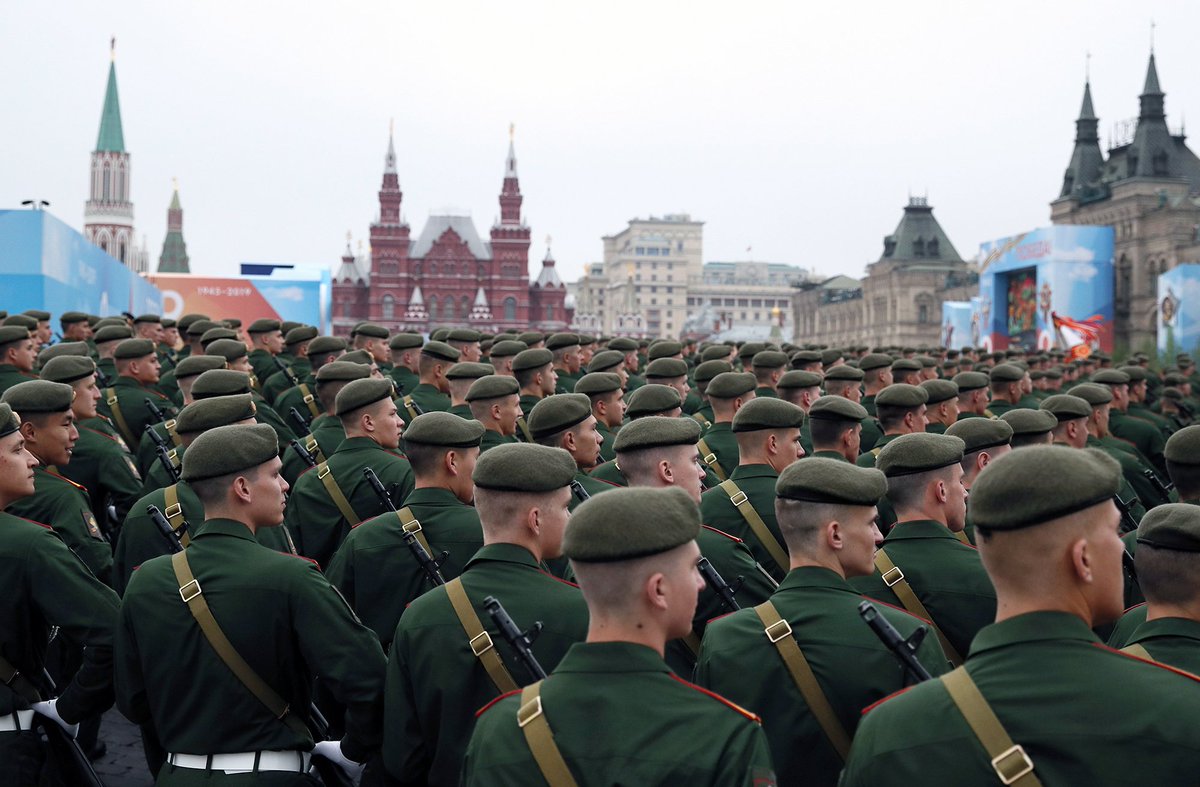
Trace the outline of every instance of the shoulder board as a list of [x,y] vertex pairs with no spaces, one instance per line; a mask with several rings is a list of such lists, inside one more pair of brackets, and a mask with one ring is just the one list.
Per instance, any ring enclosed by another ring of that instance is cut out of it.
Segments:
[[10,516],[39,526],[49,530],[53,531],[53,526],[42,522],[25,518],[10,514]]
[[702,523],[701,527],[718,534],[738,543],[743,543],[743,540],[726,532]]
[[295,554],[288,552],[277,552],[277,554],[288,556],[308,562],[320,569],[320,564],[314,559],[303,555]]
[[511,691],[504,693],[493,699],[481,708],[475,712],[475,717],[478,718],[498,702],[506,698],[519,695],[524,689],[516,689]]
[[82,492],[87,493],[87,488],[51,470],[46,469],[47,474],[51,475],[69,484]]
[[679,683],[714,699],[738,713],[747,719],[757,724],[761,725],[761,717],[714,692],[685,680],[671,672],[670,677]]
[[578,584],[572,582],[556,576],[539,568],[538,572],[543,575],[567,586],[578,589],[579,588]]
[[1138,608],[1145,606],[1147,602],[1143,602],[1133,605],[1126,609],[1124,613],[1128,613]]
[[626,488],[621,485],[601,478],[597,478],[589,475],[589,478],[597,482],[606,484],[615,488]]
[[871,704],[862,710],[861,714],[865,715],[880,705],[894,698],[903,694],[913,688],[913,686],[907,686],[882,698]]
[[1106,645],[1097,642],[1092,645],[1104,651],[1151,666],[1166,670],[1200,683],[1200,676],[1161,662],[1151,661],[1120,650],[1111,648]]
[[864,595],[861,597],[875,604],[879,604],[890,608],[922,622],[926,624],[932,624],[932,621],[913,614],[906,609],[878,599]]
[[734,611],[729,611],[714,617],[708,620],[706,624],[711,624],[722,619],[734,614]]
[[381,449],[388,453],[398,458],[407,460],[406,455],[401,452],[388,449]]

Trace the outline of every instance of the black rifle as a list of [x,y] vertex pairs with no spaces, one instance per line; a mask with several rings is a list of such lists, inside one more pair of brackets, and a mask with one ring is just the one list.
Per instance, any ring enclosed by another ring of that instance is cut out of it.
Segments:
[[168,420],[167,416],[161,408],[153,401],[147,398],[143,400],[145,405],[151,412],[153,417],[157,423],[162,423]]
[[181,475],[181,471],[177,469],[171,457],[166,441],[156,430],[153,424],[146,424],[145,431],[150,437],[154,443],[158,459],[163,466],[167,471],[174,482],[179,482]]
[[[34,725],[40,728],[47,738],[48,757],[58,762],[63,770],[64,781],[77,787],[104,787],[103,783],[96,774],[89,759],[75,738],[70,737],[55,721],[36,714]],[[50,691],[50,696],[56,696],[57,688],[49,672],[43,668],[43,678]]]
[[1119,510],[1121,517],[1121,533],[1127,533],[1138,529],[1138,523],[1134,518],[1131,512],[1132,511],[1133,501],[1127,502],[1121,499],[1120,495],[1115,495],[1111,498]]
[[289,366],[282,361],[277,355],[272,355],[271,358],[274,363],[290,382],[293,387],[299,384],[299,380]]
[[310,433],[311,421],[303,416],[303,414],[295,407],[291,407],[289,411],[289,415],[295,425],[299,428],[297,433],[304,435]]
[[[446,582],[439,569],[449,555],[448,551],[444,551],[436,558],[432,557],[425,549],[417,538],[415,533],[405,530],[402,535],[407,546],[422,570],[434,586],[444,585]],[[394,512],[398,511],[386,489],[372,468],[363,468],[363,474],[367,481],[381,501],[389,511]]]
[[744,583],[744,577],[738,576],[732,584],[726,582],[720,574],[706,557],[702,557],[698,560],[697,567],[707,585],[714,590],[721,599],[724,605],[732,611],[736,611],[741,608],[736,599],[735,594]]
[[880,640],[902,664],[907,674],[916,682],[928,681],[933,677],[916,656],[918,648],[928,632],[927,627],[919,625],[907,639],[903,638],[894,626],[880,614],[878,609],[869,601],[863,600],[858,607],[859,614]]
[[512,646],[521,662],[536,681],[546,678],[547,674],[535,657],[530,647],[543,628],[541,621],[537,621],[525,632],[521,631],[498,600],[493,595],[484,598],[484,606],[504,639]]
[[1145,476],[1161,495],[1165,501],[1169,501],[1170,497],[1170,493],[1174,488],[1174,484],[1171,482],[1164,483],[1155,471],[1150,468],[1146,468],[1142,471]]
[[318,463],[316,459],[299,440],[293,439],[288,442],[293,449],[305,463],[309,468],[316,467]]
[[188,524],[185,519],[178,529],[173,528],[167,518],[157,506],[147,505],[147,513],[163,535],[167,540],[172,553],[183,551],[184,547],[180,536],[188,530]]
[[572,480],[569,485],[572,493],[581,503],[589,500],[591,496],[584,488],[578,480]]
[[1134,556],[1125,548],[1122,553],[1122,564],[1134,586],[1138,586],[1138,576],[1136,568]]
[[96,375],[98,385],[102,388],[110,387],[111,381],[105,373],[97,366]]

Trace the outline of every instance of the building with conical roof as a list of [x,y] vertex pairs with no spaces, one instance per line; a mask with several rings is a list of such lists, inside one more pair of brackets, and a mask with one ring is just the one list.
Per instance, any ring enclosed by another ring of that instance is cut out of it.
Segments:
[[190,273],[189,260],[182,231],[183,213],[179,197],[178,185],[174,184],[172,199],[168,209],[167,232],[157,268],[157,273]]
[[1106,157],[1101,151],[1098,130],[1099,121],[1093,107],[1090,81],[1085,85],[1084,100],[1076,126],[1075,145],[1058,198],[1051,202],[1051,220],[1056,224],[1112,226],[1114,233],[1114,337],[1118,350],[1154,350],[1156,334],[1158,276],[1176,265],[1200,260],[1200,159],[1187,147],[1184,129],[1169,129],[1165,109],[1165,94],[1161,88],[1154,51],[1150,53],[1136,119],[1114,124]]
[[84,237],[137,273],[146,273],[148,269],[148,254],[138,246],[134,226],[134,211],[131,196],[131,178],[130,155],[125,147],[115,68],[115,38],[112,43],[110,65],[96,146],[91,155],[91,162],[89,198],[85,205]]

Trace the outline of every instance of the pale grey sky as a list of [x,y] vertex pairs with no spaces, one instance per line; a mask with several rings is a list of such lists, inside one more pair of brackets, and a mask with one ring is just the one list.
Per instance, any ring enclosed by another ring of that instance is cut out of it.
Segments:
[[1200,89],[1189,44],[1200,24],[1200,4],[1189,2],[877,2],[815,4],[807,2],[354,2],[319,4],[209,0],[204,2],[8,3],[0,29],[0,107],[0,209],[32,197],[50,200],[52,213],[79,229],[108,68],[110,35],[117,35],[117,69],[137,228],[148,237],[152,269],[161,251],[173,176],[178,176],[193,272],[230,275],[242,260],[334,265],[348,230],[364,240],[375,211],[390,118],[394,118],[404,212],[416,235],[429,214],[450,206],[470,211],[482,236],[496,216],[509,123],[514,123],[525,215],[533,231],[530,274],[536,276],[549,234],[563,278],[576,279],[584,264],[601,258],[601,236],[619,231],[631,217],[684,211],[705,222],[705,260],[761,259],[856,275],[880,254],[882,237],[893,229],[909,194],[926,194],[961,255],[971,257],[981,241],[1045,225],[1069,158],[1090,50],[1092,89],[1104,141],[1113,122],[1136,116],[1155,18],[1157,62],[1172,127],[1189,114],[1200,124]]

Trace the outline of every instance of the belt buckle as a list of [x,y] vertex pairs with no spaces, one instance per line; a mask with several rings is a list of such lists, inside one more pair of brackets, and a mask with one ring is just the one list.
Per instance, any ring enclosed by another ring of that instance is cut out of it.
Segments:
[[194,579],[179,588],[179,593],[182,599],[185,603],[190,603],[192,600],[201,595],[201,588],[197,580]]
[[734,495],[730,497],[731,503],[737,507],[748,501],[748,497],[744,491],[739,491]]
[[307,405],[314,401],[314,395],[310,394],[303,397],[303,403]]
[[324,479],[331,472],[327,463],[325,466],[319,469],[318,474],[318,479]]
[[540,695],[532,701],[520,707],[517,714],[519,727],[523,728],[532,721],[543,714],[543,709]]
[[789,623],[785,619],[780,619],[763,630],[772,644],[776,643],[782,639],[792,634],[792,630]]
[[882,575],[882,579],[889,588],[893,586],[904,579],[905,575],[898,566],[894,566]]
[[182,510],[181,504],[177,503],[165,509],[164,513],[165,517],[169,520],[181,514]]
[[[1021,745],[1015,744],[992,759],[991,763],[993,768],[1004,785],[1010,785],[1019,779],[1032,772],[1034,768],[1032,761],[1026,753]],[[1011,764],[1017,770],[1011,770],[1005,766]],[[1011,760],[1015,756],[1020,760]]]
[[480,657],[485,653],[494,647],[490,634],[486,631],[484,631],[469,640],[469,643],[473,652],[476,657]]
[[406,534],[416,534],[423,530],[419,520],[414,519],[410,522],[406,523],[402,523],[402,532]]
[[315,453],[315,451],[319,446],[319,445],[315,438],[311,434],[306,437],[305,443],[305,448],[311,453]]

